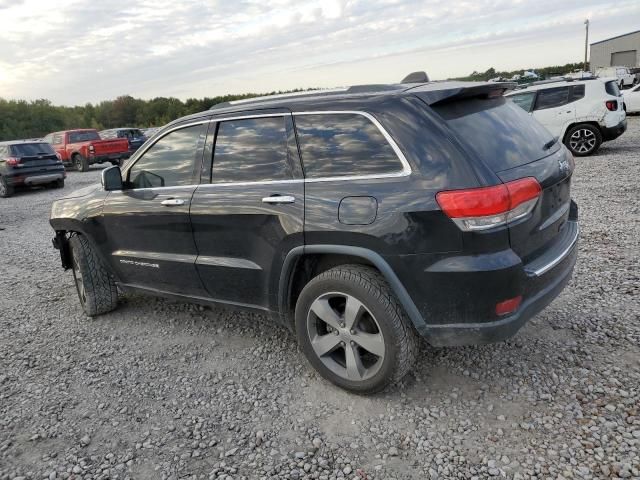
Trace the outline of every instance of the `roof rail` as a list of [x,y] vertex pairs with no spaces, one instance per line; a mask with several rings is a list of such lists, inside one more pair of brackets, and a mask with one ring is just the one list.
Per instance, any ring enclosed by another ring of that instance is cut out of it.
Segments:
[[249,103],[254,103],[266,102],[283,98],[287,98],[303,96],[319,95],[331,93],[343,92],[347,92],[348,88],[341,87],[343,88],[308,90],[303,91],[260,96],[224,102],[213,105],[209,110],[219,109]]

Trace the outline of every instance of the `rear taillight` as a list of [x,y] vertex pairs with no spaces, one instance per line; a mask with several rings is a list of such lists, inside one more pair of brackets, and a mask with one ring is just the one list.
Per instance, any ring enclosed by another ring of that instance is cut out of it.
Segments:
[[527,177],[495,186],[470,189],[446,191],[439,192],[436,196],[437,201],[444,213],[448,216],[464,231],[471,231],[484,230],[503,225],[528,215],[533,209],[541,192],[541,187],[535,178]]
[[616,111],[618,108],[618,104],[616,100],[610,100],[605,102],[606,108],[610,111]]
[[20,163],[20,159],[15,157],[8,157],[6,160],[6,165],[13,167],[18,166]]

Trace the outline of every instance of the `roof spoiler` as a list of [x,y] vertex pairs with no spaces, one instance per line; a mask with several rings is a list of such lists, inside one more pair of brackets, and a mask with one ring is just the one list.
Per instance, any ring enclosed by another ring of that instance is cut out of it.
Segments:
[[433,83],[414,87],[408,90],[417,95],[430,106],[455,101],[466,98],[480,97],[489,98],[502,96],[506,91],[514,89],[518,84],[514,82],[447,82],[447,88],[443,88],[443,84]]

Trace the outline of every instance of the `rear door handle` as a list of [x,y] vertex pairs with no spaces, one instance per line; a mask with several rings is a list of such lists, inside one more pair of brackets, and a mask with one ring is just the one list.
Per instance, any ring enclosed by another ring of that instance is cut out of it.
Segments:
[[181,199],[166,199],[161,202],[162,205],[167,206],[177,206],[184,205],[185,201]]
[[293,196],[281,195],[275,195],[271,196],[262,198],[262,203],[277,204],[294,203],[295,201],[295,197]]

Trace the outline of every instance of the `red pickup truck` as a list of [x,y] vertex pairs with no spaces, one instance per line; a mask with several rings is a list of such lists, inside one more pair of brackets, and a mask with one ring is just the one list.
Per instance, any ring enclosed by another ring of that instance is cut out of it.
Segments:
[[87,171],[90,164],[108,162],[118,166],[123,160],[129,157],[129,144],[126,138],[103,140],[95,129],[79,129],[49,133],[43,139],[51,144],[56,152],[60,155],[64,165],[75,167],[78,171]]

